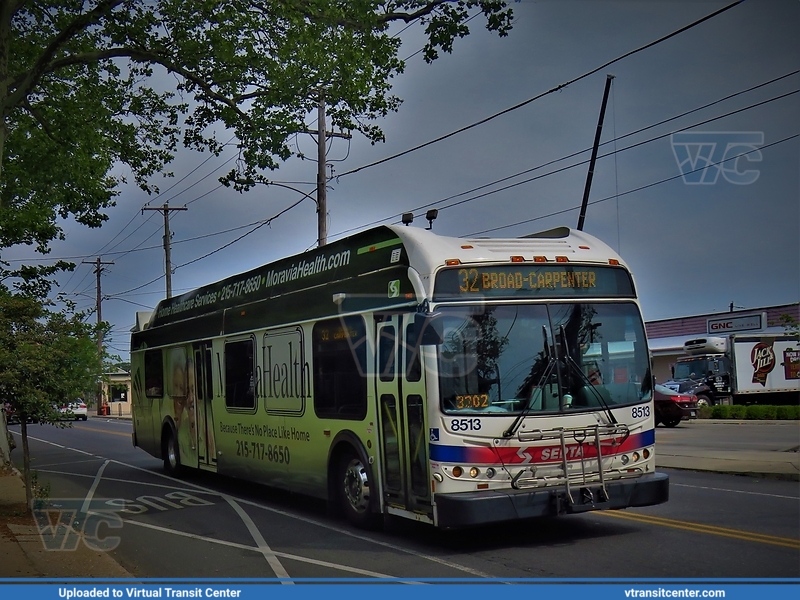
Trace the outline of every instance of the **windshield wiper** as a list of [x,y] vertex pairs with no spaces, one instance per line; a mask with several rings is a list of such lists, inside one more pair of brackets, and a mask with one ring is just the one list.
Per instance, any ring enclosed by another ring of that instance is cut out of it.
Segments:
[[560,329],[561,339],[564,347],[565,361],[579,376],[582,381],[590,388],[601,404],[607,417],[611,423],[616,425],[618,423],[613,414],[613,413],[603,397],[597,390],[582,369],[572,357],[570,353],[563,325],[559,325]]
[[550,351],[550,348],[547,342],[547,330],[543,325],[542,329],[544,340],[544,352],[548,362],[541,377],[535,387],[533,387],[524,407],[507,430],[503,432],[503,438],[509,438],[515,434],[523,420],[531,410],[533,397],[537,389],[543,389],[543,384],[548,380],[554,369],[556,362]]

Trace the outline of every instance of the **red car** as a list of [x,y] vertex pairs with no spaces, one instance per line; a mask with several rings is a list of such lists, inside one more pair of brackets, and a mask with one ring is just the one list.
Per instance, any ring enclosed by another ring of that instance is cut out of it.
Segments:
[[654,389],[655,424],[663,423],[667,427],[675,427],[683,420],[693,419],[697,418],[698,407],[697,402],[697,396],[692,394],[679,392],[660,384],[655,384]]

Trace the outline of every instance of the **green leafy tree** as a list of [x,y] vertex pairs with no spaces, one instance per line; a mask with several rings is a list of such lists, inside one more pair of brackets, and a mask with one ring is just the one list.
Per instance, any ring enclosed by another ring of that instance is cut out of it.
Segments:
[[800,342],[800,323],[795,317],[787,313],[779,315],[778,321],[778,325],[784,327],[786,334],[792,337],[797,341]]
[[23,470],[28,504],[32,499],[28,430],[30,423],[53,424],[62,427],[66,426],[57,408],[65,402],[82,396],[96,385],[102,372],[102,362],[96,341],[97,329],[83,321],[83,315],[64,310],[59,312],[51,311],[38,299],[22,294],[12,294],[0,288],[0,399],[20,421],[23,455]]
[[[398,55],[400,40],[388,31],[392,23],[418,23],[426,33],[424,57],[429,62],[452,50],[456,39],[468,35],[473,14],[482,13],[487,28],[504,37],[511,28],[512,12],[503,0],[279,0],[1,0],[0,7],[0,250],[24,244],[46,255],[53,240],[63,238],[62,222],[69,219],[89,227],[101,227],[123,183],[130,179],[147,192],[156,192],[155,176],[166,172],[179,145],[219,154],[233,131],[239,152],[238,164],[222,180],[241,192],[267,180],[265,173],[293,155],[287,140],[306,129],[306,116],[324,100],[331,128],[359,132],[374,143],[383,140],[383,133],[374,121],[399,108],[400,99],[391,94],[391,79],[404,70]],[[75,268],[66,262],[12,266],[0,256],[0,284],[27,296],[45,298],[50,290],[49,277],[59,270]]]
[[0,248],[27,243],[46,253],[49,242],[64,235],[58,220],[70,217],[85,225],[96,228],[107,218],[103,211],[112,206],[120,184],[130,177],[143,189],[154,192],[153,175],[163,173],[179,144],[219,153],[233,130],[240,153],[240,162],[223,180],[241,190],[266,180],[263,172],[291,156],[288,138],[307,128],[305,120],[323,96],[332,127],[360,132],[374,142],[384,139],[381,130],[372,121],[398,108],[400,100],[390,94],[391,80],[405,65],[397,56],[400,40],[387,31],[392,22],[420,22],[428,35],[423,55],[430,62],[442,51],[451,52],[455,38],[467,35],[470,10],[484,13],[487,28],[505,36],[511,25],[511,12],[501,0],[421,1],[290,0],[278,2],[255,0],[4,0],[0,10]]

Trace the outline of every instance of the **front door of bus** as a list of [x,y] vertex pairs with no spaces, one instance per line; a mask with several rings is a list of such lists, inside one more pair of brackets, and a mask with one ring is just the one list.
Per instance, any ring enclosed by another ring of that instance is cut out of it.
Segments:
[[212,379],[212,354],[210,342],[202,342],[194,345],[194,371],[196,418],[196,435],[198,454],[198,460],[200,468],[216,468],[216,457],[214,427],[214,421],[212,409],[213,390]]
[[413,322],[414,315],[386,315],[376,325],[376,368],[377,396],[379,404],[382,452],[382,476],[384,484],[384,501],[388,506],[425,515],[432,516],[428,466],[428,448],[427,444],[424,403],[424,376],[421,369],[416,344],[407,343],[409,327]]

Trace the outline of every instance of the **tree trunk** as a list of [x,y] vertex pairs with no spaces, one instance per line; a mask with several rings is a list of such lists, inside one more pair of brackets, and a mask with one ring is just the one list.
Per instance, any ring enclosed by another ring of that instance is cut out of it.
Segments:
[[32,491],[30,467],[30,458],[27,431],[27,415],[21,413],[20,418],[23,458],[23,476],[25,485],[26,497],[26,502],[29,509],[31,509],[33,497]]
[[11,448],[9,442],[10,435],[8,432],[5,412],[1,404],[0,406],[0,469],[2,469],[10,466],[11,462],[10,452]]

